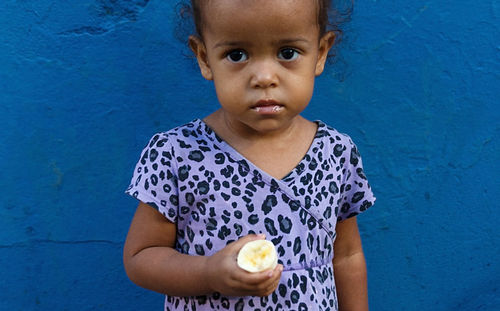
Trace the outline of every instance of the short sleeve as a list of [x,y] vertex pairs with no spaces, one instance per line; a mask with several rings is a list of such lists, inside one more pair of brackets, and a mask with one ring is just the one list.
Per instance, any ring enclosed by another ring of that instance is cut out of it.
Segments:
[[340,201],[340,210],[338,216],[338,222],[348,218],[353,217],[363,212],[373,205],[376,199],[374,196],[363,169],[362,160],[359,152],[356,146],[349,137],[349,144],[346,149],[344,158],[345,160],[344,166],[345,170],[343,181],[340,188],[340,192],[341,196]]
[[160,133],[153,136],[146,147],[142,150],[140,158],[135,167],[130,185],[125,192],[135,198],[154,207],[164,215],[169,221],[174,222],[177,220],[178,210],[178,194],[176,166],[174,151],[168,139],[168,135],[164,133]]

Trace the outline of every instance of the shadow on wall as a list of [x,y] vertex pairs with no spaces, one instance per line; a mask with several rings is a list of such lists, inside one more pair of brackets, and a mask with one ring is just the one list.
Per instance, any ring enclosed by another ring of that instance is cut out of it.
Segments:
[[88,35],[101,35],[113,30],[114,30],[117,25],[129,22],[135,22],[140,14],[146,7],[150,0],[120,0],[116,1],[110,0],[97,0],[95,4],[90,7],[90,15],[93,17],[94,23],[90,25],[87,25],[59,32],[58,35],[66,36],[87,34]]

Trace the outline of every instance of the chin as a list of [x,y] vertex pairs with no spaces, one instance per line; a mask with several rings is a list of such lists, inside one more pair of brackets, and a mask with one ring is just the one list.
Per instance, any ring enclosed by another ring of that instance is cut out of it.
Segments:
[[285,129],[291,125],[293,121],[294,120],[287,120],[287,121],[279,119],[271,118],[265,120],[261,120],[255,123],[251,124],[248,125],[257,132],[264,133],[271,133],[279,131]]

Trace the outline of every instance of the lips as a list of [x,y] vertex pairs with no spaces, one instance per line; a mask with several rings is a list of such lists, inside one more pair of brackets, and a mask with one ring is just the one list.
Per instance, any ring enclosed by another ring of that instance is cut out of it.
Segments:
[[276,113],[282,110],[284,106],[280,104],[276,101],[272,99],[263,99],[265,100],[260,100],[253,106],[251,108],[256,111],[260,113],[268,114],[271,113]]

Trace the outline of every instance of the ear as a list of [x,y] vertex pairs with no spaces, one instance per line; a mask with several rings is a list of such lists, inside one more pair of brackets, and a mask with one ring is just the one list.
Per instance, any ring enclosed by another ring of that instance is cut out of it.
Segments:
[[195,36],[189,36],[189,46],[195,55],[197,59],[200,70],[203,77],[208,80],[212,80],[213,78],[212,72],[209,65],[208,60],[206,49],[205,45],[199,37]]
[[327,57],[328,57],[328,53],[335,41],[335,36],[334,32],[328,31],[330,32],[325,33],[320,40],[319,45],[318,57],[316,65],[315,74],[317,76],[318,76],[323,72]]

